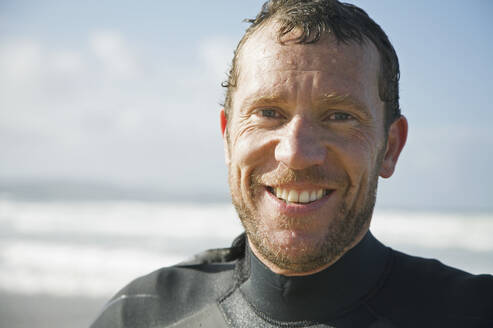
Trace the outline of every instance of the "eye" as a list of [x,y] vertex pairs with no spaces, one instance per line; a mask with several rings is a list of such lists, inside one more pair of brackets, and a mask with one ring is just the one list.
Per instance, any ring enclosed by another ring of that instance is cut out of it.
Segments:
[[261,109],[259,112],[260,116],[267,118],[280,118],[282,117],[278,112],[277,110],[273,109]]
[[340,112],[334,112],[327,117],[327,120],[332,121],[345,121],[352,120],[355,118],[351,115],[346,113]]

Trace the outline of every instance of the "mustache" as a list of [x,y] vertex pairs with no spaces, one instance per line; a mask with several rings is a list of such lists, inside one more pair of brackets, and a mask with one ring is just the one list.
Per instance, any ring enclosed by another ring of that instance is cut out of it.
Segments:
[[254,173],[252,176],[252,185],[262,185],[275,186],[292,183],[309,183],[319,185],[342,185],[346,180],[344,175],[338,174],[329,171],[319,166],[314,166],[299,170],[295,170],[285,166],[279,166],[273,171],[261,174]]

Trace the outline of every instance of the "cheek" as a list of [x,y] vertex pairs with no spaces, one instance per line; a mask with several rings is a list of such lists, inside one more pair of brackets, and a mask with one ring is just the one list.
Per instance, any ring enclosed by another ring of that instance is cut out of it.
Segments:
[[240,135],[235,139],[235,143],[232,148],[234,152],[232,158],[236,165],[240,167],[242,171],[259,167],[267,167],[274,157],[274,150],[277,143],[278,139],[274,133],[269,131],[254,131],[253,129],[250,131],[246,131]]
[[251,198],[251,177],[255,174],[259,175],[269,171],[275,169],[276,165],[274,161],[274,151],[276,142],[276,138],[273,133],[256,131],[245,131],[235,137],[234,142],[231,147],[231,160],[230,171],[234,172],[236,186],[240,188],[242,193],[246,199]]
[[350,180],[351,187],[356,187],[367,182],[366,180],[370,179],[372,175],[371,173],[375,170],[378,160],[378,156],[381,145],[375,141],[378,140],[373,133],[367,133],[357,130],[359,131],[351,131],[343,135],[337,136],[334,140],[334,146],[333,148],[341,162]]

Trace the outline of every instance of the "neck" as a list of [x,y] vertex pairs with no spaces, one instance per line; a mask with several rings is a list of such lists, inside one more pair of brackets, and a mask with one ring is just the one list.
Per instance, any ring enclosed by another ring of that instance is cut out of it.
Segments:
[[361,241],[367,234],[369,230],[365,230],[337,256],[331,259],[326,263],[312,270],[302,272],[294,270],[290,268],[281,267],[269,260],[260,253],[255,245],[248,238],[248,244],[250,249],[257,259],[261,261],[266,267],[274,273],[281,275],[294,277],[295,276],[306,276],[315,274],[326,269],[336,262],[347,252],[361,242]]
[[368,232],[360,242],[327,268],[310,275],[296,276],[288,276],[275,273],[260,260],[250,248],[247,249],[247,260],[250,265],[250,275],[240,288],[245,298],[255,308],[274,319],[284,321],[321,320],[331,315],[335,315],[365,297],[376,286],[386,267],[389,251]]

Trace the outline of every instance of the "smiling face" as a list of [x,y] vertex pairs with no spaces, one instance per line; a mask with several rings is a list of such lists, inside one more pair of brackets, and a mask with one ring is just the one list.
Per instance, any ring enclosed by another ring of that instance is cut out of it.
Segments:
[[288,275],[309,274],[327,267],[360,240],[368,229],[374,205],[378,175],[390,176],[403,143],[392,154],[395,127],[391,127],[389,134],[391,142],[389,147],[384,128],[384,104],[379,97],[378,86],[379,56],[375,47],[369,42],[365,45],[337,43],[329,35],[314,44],[296,44],[289,39],[296,37],[295,32],[283,38],[284,44],[278,43],[276,26],[270,23],[254,33],[240,50],[238,83],[233,95],[231,112],[225,137],[226,160],[229,167],[229,182],[233,201],[247,233],[251,249],[273,271]]

